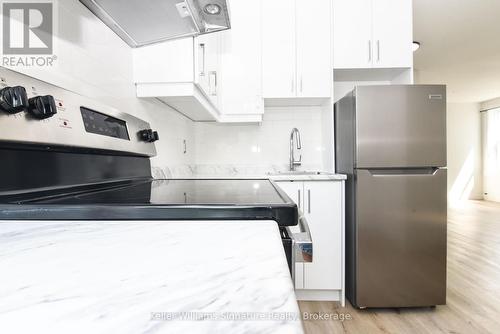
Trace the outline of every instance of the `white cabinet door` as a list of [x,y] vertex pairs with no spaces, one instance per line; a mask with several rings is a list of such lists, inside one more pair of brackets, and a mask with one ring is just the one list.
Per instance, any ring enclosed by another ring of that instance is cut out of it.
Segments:
[[334,0],[333,13],[333,18],[334,68],[338,69],[361,68],[368,68],[372,67],[373,53],[372,30],[372,0]]
[[342,196],[342,182],[320,181],[314,181],[312,182],[304,182],[304,213],[310,228],[313,242],[313,263],[304,263],[304,288],[321,290],[342,289],[342,212],[343,201]]
[[194,78],[193,59],[193,38],[191,37],[156,44],[139,48],[133,49],[133,74],[135,83],[152,83],[175,82],[193,82]]
[[296,49],[295,44],[295,0],[263,0],[262,5],[262,42],[263,94],[264,98],[288,98],[296,96],[296,58],[295,53]]
[[282,181],[280,182],[276,182],[276,183],[297,205],[300,211],[303,211],[303,207],[304,201],[303,194],[304,190],[303,187],[303,182],[299,181],[300,182],[294,181]]
[[412,0],[373,0],[373,66],[377,68],[411,67],[413,63],[412,38]]
[[218,106],[218,94],[219,92],[218,81],[220,58],[220,35],[217,33],[210,33],[212,34],[201,35],[195,38],[195,49],[197,49],[198,55],[198,59],[195,59],[195,66],[197,67],[198,83],[204,92],[215,106]]
[[[286,181],[284,182],[277,182],[277,184],[280,188],[282,190],[298,205],[300,211],[302,211],[303,198],[304,182],[292,182]],[[295,289],[304,289],[304,263],[295,263]]]
[[308,98],[330,97],[332,94],[333,74],[332,57],[332,51],[331,0],[296,0],[296,29],[297,33],[296,40],[297,72],[297,96]]
[[[219,90],[222,94],[220,100],[220,111],[225,114],[263,114],[262,86],[261,35],[261,15],[248,15],[248,3],[238,0],[230,0],[229,4],[231,11],[231,29],[219,33],[221,37],[221,66]],[[261,0],[252,1],[252,9],[259,14],[261,10]]]

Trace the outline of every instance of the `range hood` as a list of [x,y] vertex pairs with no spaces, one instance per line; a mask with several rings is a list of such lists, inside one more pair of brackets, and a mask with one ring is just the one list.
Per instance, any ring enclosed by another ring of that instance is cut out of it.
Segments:
[[191,36],[224,30],[230,28],[230,23],[228,7],[226,0],[95,0],[79,0],[83,4],[106,24],[128,44],[132,47],[138,47],[172,39]]

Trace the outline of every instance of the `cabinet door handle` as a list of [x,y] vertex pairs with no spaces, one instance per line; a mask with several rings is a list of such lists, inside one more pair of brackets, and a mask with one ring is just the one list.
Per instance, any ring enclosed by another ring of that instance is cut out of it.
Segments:
[[308,189],[308,212],[310,215],[311,211],[311,191],[312,190]]
[[199,46],[199,51],[201,55],[199,59],[199,66],[200,70],[199,74],[200,76],[204,76],[205,74],[205,45],[204,43],[200,43]]
[[371,62],[372,60],[372,53],[371,40],[369,40],[368,43],[368,61]]
[[377,62],[381,61],[380,60],[380,40],[377,40]]
[[298,206],[300,210],[301,207],[301,192],[299,188],[298,190]]
[[215,71],[213,72],[214,78],[214,95],[217,95],[218,93],[218,83],[217,72]]
[[301,74],[300,81],[300,91],[302,94],[303,88],[303,77]]
[[[215,71],[210,71],[209,74],[209,89],[210,95],[215,96],[217,95],[217,72]],[[212,82],[212,77],[213,79],[213,85]]]

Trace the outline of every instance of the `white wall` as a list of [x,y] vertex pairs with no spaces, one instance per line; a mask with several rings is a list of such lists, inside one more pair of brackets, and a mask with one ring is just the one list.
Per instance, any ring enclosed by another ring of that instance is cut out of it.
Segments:
[[479,103],[449,103],[447,107],[448,175],[448,190],[450,206],[462,199],[482,199],[482,172],[481,139],[481,130],[480,107]]
[[55,40],[55,54],[58,58],[55,67],[37,68],[11,68],[39,79],[96,99],[106,104],[144,119],[152,124],[153,128],[159,131],[161,140],[156,142],[158,156],[152,160],[152,165],[160,167],[192,163],[194,150],[188,150],[187,154],[183,154],[183,140],[187,139],[188,147],[194,147],[194,123],[158,101],[154,100],[143,100],[136,98],[135,89],[132,77],[132,49],[89,11],[77,0],[57,1],[57,25]]
[[[261,124],[232,125],[213,123],[196,123],[196,139],[195,160],[197,165],[222,165],[221,172],[226,172],[225,166],[234,165],[244,173],[252,174],[269,171],[273,168],[283,170],[288,169],[289,155],[289,139],[292,128],[297,127],[301,133],[302,145],[302,169],[324,169],[329,162],[323,157],[326,149],[324,144],[323,123],[325,112],[321,107],[270,107],[265,110],[264,119]],[[202,169],[212,173],[213,170]]]

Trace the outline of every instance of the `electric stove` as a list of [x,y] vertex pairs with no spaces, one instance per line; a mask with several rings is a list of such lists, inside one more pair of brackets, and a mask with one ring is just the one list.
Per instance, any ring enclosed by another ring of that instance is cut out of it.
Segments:
[[152,179],[150,158],[156,155],[155,141],[159,140],[161,134],[153,130],[147,122],[132,115],[64,89],[0,67],[0,207],[0,220],[33,221],[79,221],[83,220],[102,221],[164,221],[173,220],[220,221],[249,220],[274,220],[279,227],[288,262],[293,275],[294,256],[293,247],[295,241],[289,227],[299,223],[299,215],[297,207],[291,199],[269,180]]

